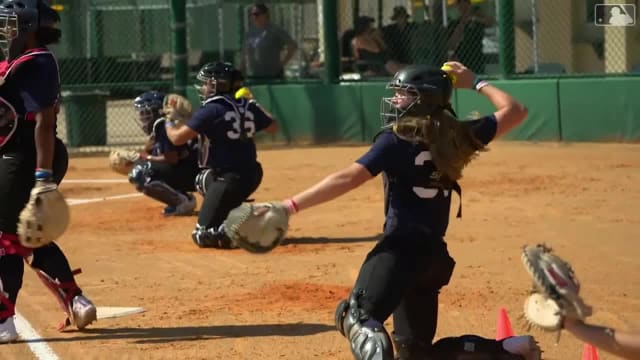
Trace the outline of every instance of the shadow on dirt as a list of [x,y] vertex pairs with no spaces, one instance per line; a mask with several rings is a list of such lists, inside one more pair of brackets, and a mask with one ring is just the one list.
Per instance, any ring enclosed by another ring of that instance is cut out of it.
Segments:
[[43,342],[50,343],[101,340],[124,340],[129,339],[138,344],[145,344],[164,343],[184,341],[209,340],[227,338],[275,336],[283,336],[292,337],[312,335],[324,332],[335,331],[335,326],[320,324],[297,323],[295,324],[270,324],[248,325],[226,325],[171,327],[131,328],[89,329],[82,331],[68,331],[69,337],[56,337],[17,341],[17,343],[36,343]]
[[296,244],[327,244],[336,243],[334,244],[347,243],[372,242],[380,240],[383,234],[377,234],[372,236],[360,237],[339,238],[319,237],[303,237],[295,238],[297,237],[286,238],[282,241],[281,246]]

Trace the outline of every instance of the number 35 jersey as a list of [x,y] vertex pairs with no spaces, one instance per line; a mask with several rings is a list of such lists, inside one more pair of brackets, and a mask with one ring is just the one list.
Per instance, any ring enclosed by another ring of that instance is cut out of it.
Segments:
[[[385,197],[386,209],[385,233],[390,233],[402,229],[408,229],[416,226],[423,229],[427,227],[433,236],[444,236],[448,227],[452,192],[450,182],[442,179],[442,175],[433,162],[428,146],[421,144],[416,144],[400,139],[390,130],[386,130],[379,135],[369,151],[356,161],[367,169],[374,176],[383,171],[387,181]],[[476,120],[465,122],[479,141],[487,144],[495,137],[497,126],[495,117],[491,115]]]
[[201,145],[201,152],[200,161],[201,165],[215,169],[221,169],[240,172],[254,168],[257,161],[256,147],[253,138],[254,134],[270,126],[273,121],[257,105],[254,100],[248,101],[243,98],[235,99],[225,96],[216,96],[205,101],[202,107],[194,113],[191,119],[184,124],[206,138],[210,144]]

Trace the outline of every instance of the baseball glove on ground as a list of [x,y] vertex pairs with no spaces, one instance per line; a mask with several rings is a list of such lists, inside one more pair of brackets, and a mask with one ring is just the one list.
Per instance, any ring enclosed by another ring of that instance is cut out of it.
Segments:
[[285,205],[281,203],[267,203],[247,204],[245,203],[231,211],[224,223],[225,233],[235,245],[248,251],[254,253],[265,253],[270,251],[277,247],[284,238],[288,229],[289,214]]
[[393,129],[397,136],[405,140],[416,143],[421,142],[429,146],[433,161],[438,169],[451,180],[455,181],[461,178],[463,168],[476,157],[479,151],[485,150],[485,146],[473,136],[468,126],[463,122],[459,121],[446,110],[432,116],[404,116],[394,123]]
[[62,235],[66,230],[68,226],[70,218],[70,214],[68,205],[62,194],[58,191],[56,183],[37,181],[35,187],[32,189],[29,201],[20,214],[18,225],[18,231],[19,239],[22,245],[29,248],[37,248],[48,244]]
[[592,314],[592,309],[584,303],[579,295],[580,285],[570,265],[565,261],[553,253],[551,248],[541,244],[534,246],[524,246],[522,254],[522,260],[527,271],[533,280],[533,293],[525,300],[524,309],[524,316],[529,323],[544,330],[551,331],[562,329],[565,318],[569,318],[583,320]]
[[114,171],[120,174],[124,175],[128,175],[134,164],[140,157],[139,153],[135,151],[131,150],[121,149],[112,150],[109,156],[109,160],[110,168]]
[[193,110],[192,105],[188,99],[181,95],[172,93],[165,96],[163,102],[163,112],[167,120],[172,121],[179,126],[183,124],[190,119]]

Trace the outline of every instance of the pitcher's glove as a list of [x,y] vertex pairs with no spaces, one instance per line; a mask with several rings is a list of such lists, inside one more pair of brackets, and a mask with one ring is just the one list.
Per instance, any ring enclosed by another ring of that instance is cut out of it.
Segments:
[[407,115],[400,118],[393,125],[393,130],[397,136],[407,141],[416,143],[420,142],[428,145],[435,165],[449,180],[456,181],[462,177],[462,171],[477,155],[481,151],[486,150],[485,145],[474,137],[468,125],[458,120],[447,110],[443,110],[432,115],[422,116]]
[[583,320],[592,314],[592,308],[585,304],[579,295],[580,285],[569,263],[552,253],[552,249],[542,244],[534,246],[524,246],[522,254],[522,260],[527,271],[533,280],[533,293],[524,301],[524,317],[530,324],[547,331],[558,331],[562,329],[565,318]]
[[109,160],[110,168],[114,171],[120,174],[124,175],[128,175],[137,160],[140,159],[140,155],[137,151],[122,149],[116,149],[112,150],[109,156]]
[[62,194],[58,190],[56,183],[48,181],[36,181],[36,186],[32,189],[29,201],[24,209],[20,213],[18,225],[18,234],[20,242],[23,246],[30,248],[37,248],[48,244],[60,237],[66,230],[68,226],[70,218],[70,213],[68,205]]
[[243,204],[231,211],[227,217],[223,224],[226,235],[230,238],[233,243],[244,250],[254,253],[266,253],[272,250],[279,245],[284,238],[288,229],[289,214],[286,204],[275,202],[269,203]]

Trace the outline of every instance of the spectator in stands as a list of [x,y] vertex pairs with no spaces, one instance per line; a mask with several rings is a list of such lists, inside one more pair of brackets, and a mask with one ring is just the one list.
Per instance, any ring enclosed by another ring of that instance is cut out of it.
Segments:
[[[270,22],[270,15],[268,7],[261,3],[255,3],[250,10],[250,15],[255,27],[248,32],[245,38],[245,43],[243,49],[241,65],[242,70],[247,73],[249,78],[284,78],[284,71],[285,67],[293,57],[298,48],[297,44],[285,30]],[[286,53],[282,56],[283,51]]]
[[449,33],[447,45],[448,53],[448,60],[453,61],[458,61],[464,64],[475,73],[484,73],[486,61],[483,51],[483,41],[485,28],[495,24],[495,20],[491,17],[481,14],[480,9],[472,6],[470,0],[457,0],[456,5],[459,17],[449,23]]
[[416,38],[418,29],[415,23],[409,21],[410,17],[405,6],[397,6],[393,8],[393,13],[391,17],[393,23],[382,28],[385,43],[389,45],[389,55],[391,59],[400,63],[409,64],[414,63],[411,55],[412,49],[412,44]]
[[390,59],[381,31],[375,28],[371,25],[375,22],[373,18],[366,16],[359,16],[354,25],[354,36],[351,42],[353,51],[353,55],[356,63],[356,70],[364,76],[385,76],[394,74],[402,68],[403,66],[397,62]]

